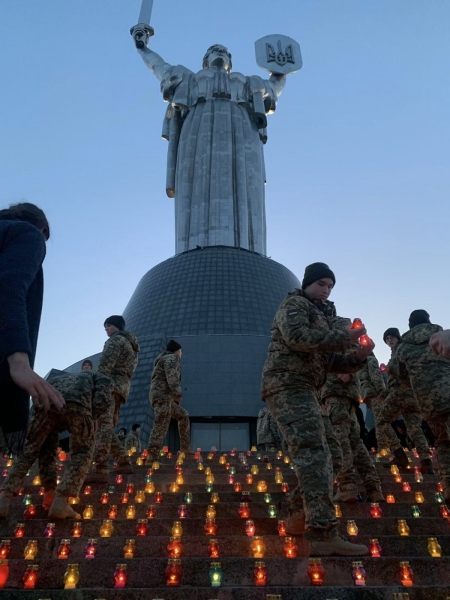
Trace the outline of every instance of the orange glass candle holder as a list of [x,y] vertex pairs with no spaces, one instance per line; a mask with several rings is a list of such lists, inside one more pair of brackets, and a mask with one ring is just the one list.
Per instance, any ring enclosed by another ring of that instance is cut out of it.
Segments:
[[67,559],[70,557],[71,551],[71,543],[70,539],[63,539],[60,544],[58,548],[57,553],[58,559]]
[[208,554],[209,558],[211,558],[216,559],[220,557],[220,549],[219,544],[217,539],[211,539],[208,546]]
[[35,589],[35,587],[39,579],[39,565],[29,565],[26,569],[23,578],[24,589],[31,590]]
[[182,552],[183,550],[181,541],[179,537],[171,537],[169,543],[167,547],[167,550],[169,554],[169,557],[174,559],[181,558]]
[[293,537],[286,537],[285,540],[283,547],[283,550],[286,558],[296,558],[298,553],[298,547]]
[[402,585],[408,587],[413,586],[414,582],[414,574],[412,570],[408,561],[402,561],[399,565],[399,578]]

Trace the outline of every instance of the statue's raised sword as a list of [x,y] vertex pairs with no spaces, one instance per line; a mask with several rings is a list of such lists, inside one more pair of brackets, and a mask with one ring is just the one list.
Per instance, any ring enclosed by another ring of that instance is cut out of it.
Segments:
[[150,23],[153,6],[153,0],[142,0],[141,8],[137,25],[131,28],[130,32],[134,39],[137,48],[142,49],[147,43],[149,38],[154,35],[154,30]]

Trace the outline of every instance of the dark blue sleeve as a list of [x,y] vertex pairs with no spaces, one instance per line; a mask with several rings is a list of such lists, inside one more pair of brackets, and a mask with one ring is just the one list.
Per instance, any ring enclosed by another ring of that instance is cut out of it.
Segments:
[[8,356],[16,352],[25,352],[31,355],[33,351],[29,335],[27,315],[27,294],[29,289],[39,272],[45,256],[46,249],[44,236],[38,229],[29,223],[17,221],[6,224],[0,222],[0,283],[0,360],[4,360]]

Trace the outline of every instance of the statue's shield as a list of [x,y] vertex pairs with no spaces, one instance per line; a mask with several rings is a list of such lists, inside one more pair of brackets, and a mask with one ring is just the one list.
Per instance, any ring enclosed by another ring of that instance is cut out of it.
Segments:
[[287,36],[279,34],[273,34],[264,37],[255,42],[256,63],[262,68],[273,73],[282,74],[294,73],[302,68],[302,60],[300,46],[296,41]]

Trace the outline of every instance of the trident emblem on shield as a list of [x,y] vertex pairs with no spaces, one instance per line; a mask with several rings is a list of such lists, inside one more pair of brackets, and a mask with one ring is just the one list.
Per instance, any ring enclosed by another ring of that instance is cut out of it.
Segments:
[[295,61],[293,53],[293,49],[291,44],[287,45],[284,52],[282,49],[281,40],[278,40],[277,44],[278,50],[277,52],[271,43],[266,43],[267,61],[268,63],[275,62],[280,66],[283,66],[289,63],[295,64]]

